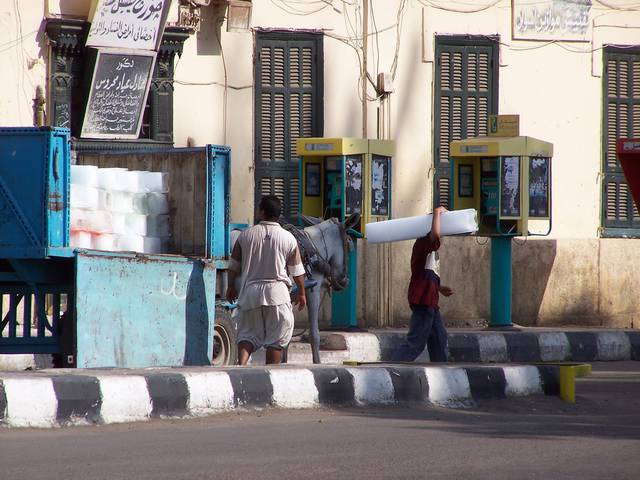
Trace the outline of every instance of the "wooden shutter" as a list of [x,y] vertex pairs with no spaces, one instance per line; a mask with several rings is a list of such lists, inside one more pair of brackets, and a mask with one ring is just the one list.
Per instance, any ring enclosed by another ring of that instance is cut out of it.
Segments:
[[604,102],[603,162],[604,166],[603,199],[603,225],[606,235],[615,236],[640,234],[640,218],[616,155],[616,139],[622,137],[640,137],[640,53],[632,53],[609,47],[605,51]]
[[322,136],[322,36],[317,34],[266,33],[257,35],[257,58],[255,70],[256,140],[255,172],[256,182],[256,203],[262,195],[272,194],[278,196],[283,204],[283,216],[288,219],[299,212],[299,160],[295,151],[297,139],[303,137]]
[[452,37],[439,37],[436,42],[436,64],[434,150],[435,178],[434,193],[434,206],[441,205],[450,208],[450,178],[449,145],[451,141],[470,137],[486,135],[488,115],[497,113],[498,102],[497,87],[497,66],[494,61],[497,50],[496,43],[489,41],[485,37],[477,40]]

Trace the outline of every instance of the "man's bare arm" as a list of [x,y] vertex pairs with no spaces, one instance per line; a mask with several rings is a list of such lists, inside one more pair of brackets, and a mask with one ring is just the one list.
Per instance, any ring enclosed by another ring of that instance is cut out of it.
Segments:
[[448,210],[444,207],[440,206],[435,209],[433,213],[431,230],[429,234],[430,237],[433,242],[440,240],[441,232],[440,226],[441,220],[441,214]]
[[241,268],[242,254],[240,244],[236,240],[232,253],[228,273],[228,285],[226,295],[226,299],[230,302],[235,301],[238,297],[238,293],[235,285],[237,278],[241,272]]
[[304,286],[304,275],[294,276],[293,278],[298,288],[298,294],[292,303],[297,304],[299,311],[303,310],[307,303],[306,298],[306,294]]

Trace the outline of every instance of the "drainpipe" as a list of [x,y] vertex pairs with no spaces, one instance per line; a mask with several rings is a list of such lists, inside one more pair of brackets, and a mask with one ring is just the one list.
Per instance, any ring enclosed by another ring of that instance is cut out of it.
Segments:
[[363,21],[362,48],[363,56],[361,77],[362,87],[362,138],[367,138],[368,131],[367,128],[367,72],[368,64],[367,66],[368,48],[368,13],[369,7],[368,0],[363,0]]

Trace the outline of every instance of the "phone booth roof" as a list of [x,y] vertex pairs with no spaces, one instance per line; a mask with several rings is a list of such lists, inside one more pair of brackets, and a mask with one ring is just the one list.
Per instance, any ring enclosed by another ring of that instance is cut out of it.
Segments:
[[548,142],[531,137],[526,136],[510,137],[486,137],[476,137],[463,140],[458,140],[451,142],[450,153],[450,157],[477,157],[510,156],[552,157],[553,153],[553,144]]
[[369,145],[367,139],[353,138],[348,137],[332,138],[317,137],[315,138],[303,138],[297,139],[296,146],[296,154],[300,156],[327,156],[367,154]]

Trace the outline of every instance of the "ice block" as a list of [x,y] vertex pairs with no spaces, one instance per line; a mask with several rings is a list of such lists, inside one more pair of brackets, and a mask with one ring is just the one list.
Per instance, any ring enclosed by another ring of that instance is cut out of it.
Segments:
[[168,195],[164,193],[150,192],[149,193],[139,194],[135,195],[133,199],[133,212],[148,215],[160,215],[169,213]]
[[78,184],[70,184],[70,205],[72,208],[76,208],[97,209],[99,205],[99,192],[97,188],[89,187]]
[[169,216],[165,214],[166,215],[149,215],[147,218],[147,225],[146,234],[150,236],[165,237],[170,235],[170,229]]
[[92,237],[90,233],[82,231],[70,231],[70,246],[73,248],[81,248],[92,249]]
[[98,187],[107,190],[114,190],[118,188],[118,176],[119,172],[126,171],[126,168],[99,168],[97,172]]
[[139,192],[150,192],[163,193],[167,191],[168,179],[168,175],[163,172],[155,172],[146,171],[142,172],[139,172]]
[[143,252],[145,243],[145,237],[138,235],[116,235],[116,248],[120,251],[124,251]]
[[130,213],[125,215],[126,234],[127,233],[138,235],[151,235],[148,232],[148,216],[134,213]]
[[116,244],[116,236],[112,234],[92,234],[92,248],[99,250],[110,251],[114,251]]
[[98,167],[90,165],[71,165],[71,183],[77,185],[82,185],[86,187],[96,187],[98,184]]
[[[426,236],[431,229],[432,218],[432,214],[390,220],[370,223],[366,224],[366,236],[369,244],[383,243],[407,240],[420,238]],[[441,235],[453,235],[469,233],[473,233],[478,230],[477,213],[475,209],[465,209],[444,212],[441,216]]]

